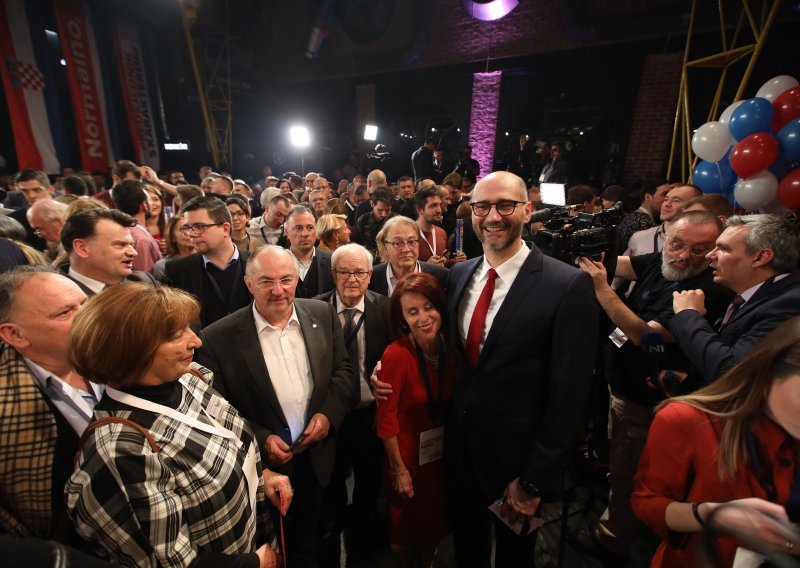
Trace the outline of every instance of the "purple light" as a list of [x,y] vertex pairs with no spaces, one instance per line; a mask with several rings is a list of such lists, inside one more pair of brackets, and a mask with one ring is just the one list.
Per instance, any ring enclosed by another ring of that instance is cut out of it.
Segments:
[[473,74],[473,85],[469,140],[473,150],[472,157],[479,162],[482,175],[486,175],[492,171],[500,90],[502,79],[502,71],[489,72]]
[[469,16],[482,21],[495,21],[501,19],[512,11],[518,4],[518,0],[496,0],[486,3],[479,3],[472,0],[461,0],[462,7]]

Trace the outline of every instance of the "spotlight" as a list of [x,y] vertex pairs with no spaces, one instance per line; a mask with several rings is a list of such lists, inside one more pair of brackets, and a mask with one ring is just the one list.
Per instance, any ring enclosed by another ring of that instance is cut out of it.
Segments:
[[60,63],[62,66],[66,66],[67,65],[66,60],[62,58],[61,60],[60,58]]
[[364,140],[373,141],[377,140],[378,127],[375,125],[366,124],[365,127],[363,136]]
[[295,147],[300,148],[307,148],[310,144],[310,133],[307,127],[303,126],[292,126],[289,130],[290,143]]

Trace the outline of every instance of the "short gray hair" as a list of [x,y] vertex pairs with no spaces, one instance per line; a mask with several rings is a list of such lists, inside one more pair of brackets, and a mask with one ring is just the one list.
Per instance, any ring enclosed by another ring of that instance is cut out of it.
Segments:
[[60,275],[60,273],[53,268],[48,266],[36,265],[24,265],[15,267],[0,275],[0,324],[10,323],[10,321],[17,293],[22,286],[32,278],[39,274],[53,274]]
[[413,220],[407,217],[400,215],[387,219],[376,237],[376,241],[379,243],[385,242],[386,235],[396,226],[405,224],[413,228],[418,238],[420,238],[420,230],[418,224]]
[[370,269],[372,268],[374,260],[372,253],[360,244],[354,243],[348,243],[337,248],[332,252],[331,265],[334,270],[337,266],[338,261],[342,254],[345,254],[349,252],[354,252],[363,254],[367,262]]
[[773,258],[769,266],[779,274],[792,272],[797,269],[800,244],[800,230],[797,226],[778,216],[769,214],[755,214],[742,216],[731,216],[726,223],[726,228],[733,227],[746,227],[751,230],[745,238],[745,251],[751,255],[768,248],[773,251]]
[[31,220],[34,213],[40,213],[44,222],[51,223],[55,221],[62,221],[65,213],[67,209],[67,205],[58,201],[50,199],[44,199],[36,202],[28,209],[26,214],[29,221]]

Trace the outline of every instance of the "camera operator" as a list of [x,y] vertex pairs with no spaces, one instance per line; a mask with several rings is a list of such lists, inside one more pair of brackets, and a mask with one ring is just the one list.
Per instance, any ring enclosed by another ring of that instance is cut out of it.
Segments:
[[609,415],[610,471],[610,491],[608,507],[596,527],[581,532],[569,539],[577,549],[607,561],[621,561],[637,537],[641,525],[634,515],[630,503],[633,479],[656,405],[674,392],[681,385],[669,376],[664,380],[659,376],[661,368],[686,369],[691,365],[665,327],[672,316],[672,292],[700,288],[706,293],[707,318],[711,321],[723,314],[733,292],[714,283],[706,254],[711,250],[722,229],[720,221],[708,212],[687,212],[672,223],[668,231],[663,251],[631,257],[622,256],[617,259],[616,275],[636,282],[631,293],[624,302],[609,284],[609,278],[602,263],[582,257],[578,266],[592,277],[598,302],[611,321],[613,329],[604,344],[604,364],[611,397]]

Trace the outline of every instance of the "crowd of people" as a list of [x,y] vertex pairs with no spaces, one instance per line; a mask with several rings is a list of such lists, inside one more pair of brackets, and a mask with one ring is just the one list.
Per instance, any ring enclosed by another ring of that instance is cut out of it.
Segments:
[[[483,176],[468,147],[453,171],[439,177],[435,140],[428,140],[411,157],[408,174],[389,181],[380,168],[334,182],[317,173],[267,175],[255,185],[203,167],[197,184],[122,160],[107,177],[91,180],[71,170],[54,180],[39,170],[22,170],[11,179],[0,224],[0,546],[9,559],[69,557],[73,565],[297,567],[368,566],[389,552],[398,566],[533,567],[541,505],[562,499],[566,467],[607,414],[608,440],[593,440],[597,461],[609,471],[608,507],[600,517],[565,538],[575,551],[617,567],[649,530],[661,543],[650,551],[654,566],[697,565],[704,551],[729,566],[740,548],[798,555],[800,510],[800,232],[795,224],[771,214],[736,215],[728,200],[685,184],[652,179],[635,187],[568,185],[564,195],[570,216],[560,230],[620,201],[626,213],[603,257],[578,256],[574,264],[549,256],[532,243],[544,225],[530,216],[543,207],[538,182],[567,183],[568,169],[561,144],[553,143],[537,167],[522,137],[516,166]],[[452,558],[442,553],[442,542],[452,535]]]

